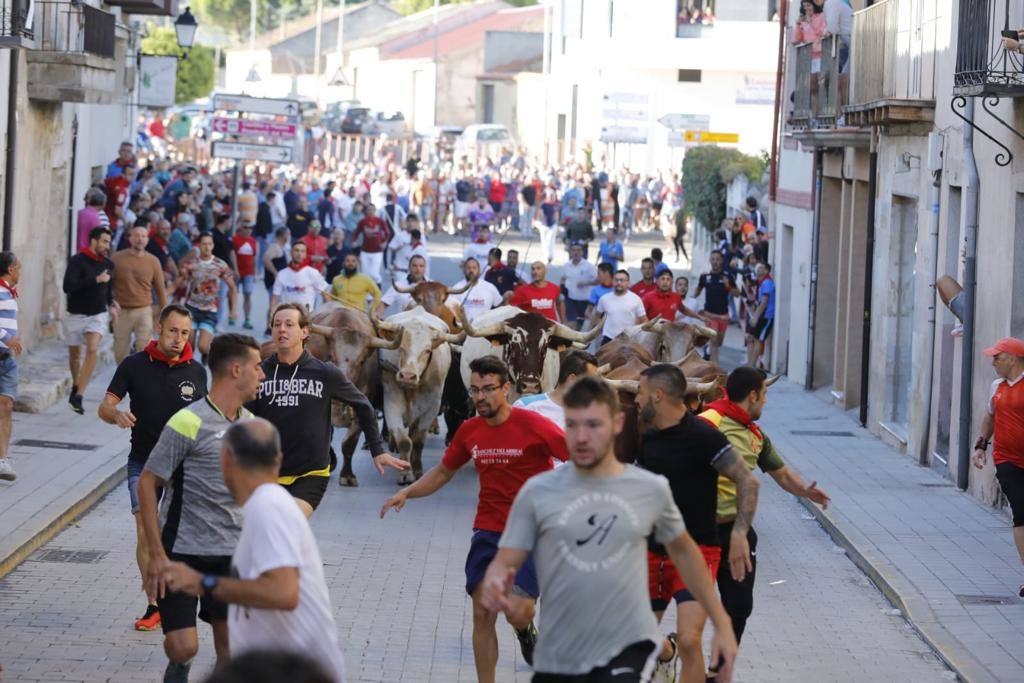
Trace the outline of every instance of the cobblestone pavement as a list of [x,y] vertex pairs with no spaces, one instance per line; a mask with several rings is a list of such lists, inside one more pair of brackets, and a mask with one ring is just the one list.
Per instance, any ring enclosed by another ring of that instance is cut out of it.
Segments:
[[[313,521],[323,556],[351,681],[471,681],[475,679],[471,646],[471,608],[464,591],[463,565],[477,488],[473,469],[462,471],[448,487],[429,499],[411,501],[402,513],[379,521],[376,511],[394,487],[392,474],[383,479],[372,471],[364,451],[356,469],[362,486],[343,490],[333,484]],[[769,482],[764,488],[757,526],[760,539],[757,596],[736,679],[742,681],[943,681],[952,677],[914,632],[799,505]],[[0,583],[0,646],[6,681],[158,681],[165,662],[159,634],[133,632],[132,621],[144,607],[133,552],[134,532],[126,492],[122,486]],[[499,681],[528,681],[529,669],[520,659],[510,627],[499,622],[501,638]],[[56,549],[105,552],[95,563],[45,562],[43,552]],[[196,681],[213,663],[209,629],[201,627],[202,647],[194,669]],[[441,440],[433,436],[425,456],[430,466],[439,459]]]

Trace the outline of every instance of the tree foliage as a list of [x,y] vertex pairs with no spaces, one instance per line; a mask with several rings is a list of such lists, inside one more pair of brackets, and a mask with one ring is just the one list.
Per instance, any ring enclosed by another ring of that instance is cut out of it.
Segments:
[[[398,0],[395,6],[396,10],[405,15],[413,14],[419,12],[432,8],[434,4],[434,0]],[[522,7],[537,4],[537,0],[506,0],[510,5]],[[444,5],[468,2],[472,0],[441,0],[440,4]]]
[[144,54],[179,56],[175,94],[176,103],[189,102],[199,98],[208,96],[212,90],[214,82],[214,68],[213,49],[196,43],[188,53],[187,59],[181,57],[186,53],[178,46],[176,34],[173,27],[156,27],[151,24],[148,29],[148,36],[142,40],[141,48]]
[[[251,5],[250,0],[192,0],[191,7],[200,24],[208,24],[228,32],[240,39],[247,39],[249,33]],[[311,0],[252,0],[256,6],[257,34],[277,28],[283,19],[290,21],[310,13],[315,9],[315,2]],[[325,0],[325,6],[337,6],[337,0]],[[347,5],[359,0],[344,0]]]
[[766,167],[765,155],[747,155],[735,149],[707,145],[689,148],[683,161],[681,182],[685,200],[685,211],[708,229],[714,231],[726,217],[726,196],[728,184],[739,175],[746,175],[751,182],[760,182]]

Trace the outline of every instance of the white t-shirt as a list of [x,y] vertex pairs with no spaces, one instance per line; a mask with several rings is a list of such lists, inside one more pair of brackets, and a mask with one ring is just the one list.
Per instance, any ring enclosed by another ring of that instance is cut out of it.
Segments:
[[[486,281],[481,277],[473,287],[464,293],[450,296],[447,303],[455,302],[460,304],[464,310],[468,320],[472,322],[481,314],[493,308],[502,304],[502,297],[494,285]],[[460,289],[467,284],[465,278],[451,288]]]
[[243,580],[252,580],[271,570],[293,566],[299,570],[299,601],[296,609],[288,611],[229,605],[228,620],[232,654],[236,656],[248,651],[283,650],[307,656],[314,660],[338,681],[344,680],[344,664],[337,638],[337,629],[324,576],[321,555],[307,520],[292,497],[277,483],[269,483],[258,486],[242,508],[243,526],[232,561],[233,573]]
[[463,259],[473,258],[477,260],[481,267],[481,272],[488,264],[487,257],[493,247],[490,242],[486,243],[471,242],[465,249]]
[[306,266],[297,271],[288,266],[279,271],[272,290],[272,295],[279,296],[279,303],[299,303],[305,305],[311,312],[316,306],[318,292],[329,290],[329,285],[318,271],[310,266]]
[[590,283],[597,280],[597,269],[595,265],[587,260],[581,259],[579,265],[575,264],[570,260],[564,267],[565,285],[568,292],[568,298],[578,301],[588,301],[592,287],[591,285],[584,286],[580,283]]
[[565,427],[564,407],[554,402],[547,393],[541,393],[522,397],[514,403],[514,407],[520,408],[541,414],[556,424],[564,431]]
[[408,270],[408,263],[411,256],[411,237],[407,230],[398,230],[387,247],[394,253],[393,262],[395,269],[402,271]]
[[[684,322],[690,324],[705,324],[702,320],[685,315],[677,309],[675,317],[676,321]],[[697,311],[699,306],[698,301],[695,297],[688,296],[683,300],[683,304],[692,311]]]
[[628,290],[622,295],[617,295],[614,291],[606,293],[600,298],[596,307],[596,311],[605,315],[602,335],[613,339],[626,328],[637,323],[637,318],[646,316],[642,300],[634,293]]

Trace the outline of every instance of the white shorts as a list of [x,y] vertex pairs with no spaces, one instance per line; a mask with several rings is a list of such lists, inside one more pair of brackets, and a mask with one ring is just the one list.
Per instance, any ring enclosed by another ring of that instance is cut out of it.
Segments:
[[456,218],[463,219],[467,217],[469,212],[470,202],[463,202],[456,200],[454,204],[454,214]]
[[82,346],[86,344],[85,333],[95,333],[100,335],[101,337],[107,333],[109,325],[109,315],[106,311],[100,314],[92,315],[68,314],[63,321],[65,341],[68,346]]

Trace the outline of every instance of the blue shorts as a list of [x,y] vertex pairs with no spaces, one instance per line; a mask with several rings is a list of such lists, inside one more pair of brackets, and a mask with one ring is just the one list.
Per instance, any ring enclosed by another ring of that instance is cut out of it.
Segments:
[[[465,566],[467,594],[471,595],[484,577],[488,566],[496,555],[501,534],[497,532],[475,529],[473,535]],[[539,588],[537,576],[532,556],[529,555],[515,577],[515,585],[531,597],[535,598],[539,597]]]
[[[138,513],[140,509],[137,492],[137,485],[145,464],[129,459],[126,465],[126,475],[132,515]],[[157,492],[157,500],[159,501],[162,495],[162,487]]]
[[8,396],[14,400],[17,396],[19,381],[19,372],[16,360],[13,356],[10,356],[0,361],[0,395]]
[[203,311],[190,306],[186,306],[192,316],[194,328],[198,331],[205,329],[212,334],[217,334],[218,311]]
[[247,275],[241,277],[240,288],[243,294],[247,294],[251,295],[254,291],[255,279],[255,275]]

